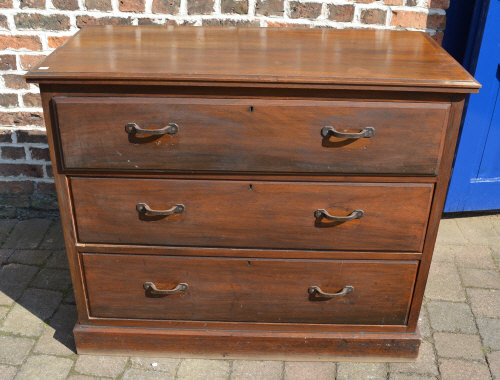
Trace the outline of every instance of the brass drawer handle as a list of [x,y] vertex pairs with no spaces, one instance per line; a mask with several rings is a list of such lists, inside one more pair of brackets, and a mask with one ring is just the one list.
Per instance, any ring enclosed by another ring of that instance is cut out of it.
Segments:
[[372,127],[367,127],[363,128],[360,132],[356,133],[345,133],[337,131],[333,126],[326,126],[321,129],[321,135],[326,138],[332,135],[335,137],[340,138],[350,139],[369,138],[373,137],[375,133],[375,129]]
[[168,290],[162,290],[158,289],[154,283],[150,282],[146,282],[142,285],[146,291],[147,292],[152,295],[170,295],[182,292],[187,291],[189,287],[187,283],[179,283],[175,288]]
[[344,297],[346,295],[354,292],[354,287],[349,285],[347,286],[346,286],[340,291],[336,293],[329,293],[323,292],[319,286],[310,286],[308,289],[308,293],[312,296],[318,295],[321,298],[327,299]]
[[177,133],[179,129],[178,125],[174,123],[169,123],[166,127],[158,129],[144,129],[140,127],[135,123],[128,123],[125,127],[125,131],[129,134],[136,134],[159,135],[163,135],[168,134],[172,135]]
[[330,214],[324,209],[319,209],[314,212],[314,215],[316,219],[320,220],[324,218],[331,221],[335,221],[344,222],[362,218],[364,215],[364,211],[362,210],[356,210],[354,211],[350,214],[346,216],[334,216]]
[[183,213],[186,207],[182,204],[177,204],[175,205],[171,208],[167,210],[154,210],[150,208],[147,204],[143,203],[138,203],[136,206],[136,210],[141,214],[148,215],[167,216],[176,213]]

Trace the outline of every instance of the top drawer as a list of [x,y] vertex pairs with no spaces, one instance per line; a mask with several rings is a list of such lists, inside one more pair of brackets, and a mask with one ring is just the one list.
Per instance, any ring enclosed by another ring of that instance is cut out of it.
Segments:
[[[57,117],[64,169],[126,170],[137,171],[178,171],[308,173],[347,173],[414,174],[435,175],[450,104],[436,103],[286,100],[109,97],[54,97],[53,102]],[[127,132],[125,126],[133,122],[139,129],[164,130],[171,123],[177,124],[164,135]],[[374,135],[370,137],[342,136],[343,133],[358,133],[368,127],[374,128]],[[329,125],[341,134],[322,136],[322,129]]]

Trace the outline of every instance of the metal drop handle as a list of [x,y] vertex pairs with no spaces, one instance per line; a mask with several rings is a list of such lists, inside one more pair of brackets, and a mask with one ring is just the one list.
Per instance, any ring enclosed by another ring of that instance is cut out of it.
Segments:
[[336,293],[327,293],[321,290],[322,289],[318,286],[310,286],[308,289],[308,293],[312,296],[318,295],[319,297],[327,299],[344,297],[346,295],[354,292],[354,287],[349,285],[347,286],[346,286],[340,291]]
[[168,134],[172,135],[177,133],[179,129],[178,125],[174,123],[170,123],[165,127],[158,129],[145,129],[140,127],[135,123],[128,123],[125,127],[125,131],[129,134],[136,134],[159,135],[163,135]]
[[183,213],[185,210],[185,206],[182,204],[177,204],[175,205],[171,208],[167,210],[154,210],[150,208],[147,204],[143,203],[138,203],[136,206],[136,210],[141,214],[148,215],[167,216],[176,213]]
[[367,127],[363,128],[360,132],[354,133],[346,133],[337,131],[333,126],[326,126],[321,129],[321,135],[325,138],[332,136],[339,138],[354,139],[365,138],[369,138],[373,137],[375,133],[375,129],[372,127]]
[[144,289],[148,292],[153,295],[170,295],[186,291],[189,287],[187,283],[179,283],[175,288],[168,290],[164,290],[158,289],[154,283],[152,282],[145,282],[143,285]]
[[356,210],[354,211],[350,214],[346,216],[334,216],[330,214],[324,209],[319,209],[314,212],[314,214],[315,218],[320,220],[324,218],[331,221],[335,221],[344,222],[362,218],[364,215],[364,211],[362,210]]

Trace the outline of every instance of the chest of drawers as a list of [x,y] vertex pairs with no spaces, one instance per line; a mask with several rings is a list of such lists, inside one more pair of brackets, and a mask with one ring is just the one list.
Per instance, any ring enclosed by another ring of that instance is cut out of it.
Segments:
[[360,30],[300,30],[168,27],[107,27],[85,28],[25,76],[29,82],[39,82],[79,319],[73,333],[80,353],[130,353],[204,356],[326,359],[351,357],[416,358],[420,341],[417,323],[450,173],[465,95],[479,90],[479,84],[424,33]]

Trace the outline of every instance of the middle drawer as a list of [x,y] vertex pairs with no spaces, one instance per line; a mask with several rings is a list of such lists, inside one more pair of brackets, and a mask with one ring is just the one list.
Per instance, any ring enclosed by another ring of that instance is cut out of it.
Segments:
[[[86,243],[102,243],[190,246],[288,249],[420,251],[422,247],[433,188],[433,184],[412,184],[320,183],[204,180],[137,179],[71,177],[71,185],[79,241]],[[158,212],[171,215],[154,215]]]

